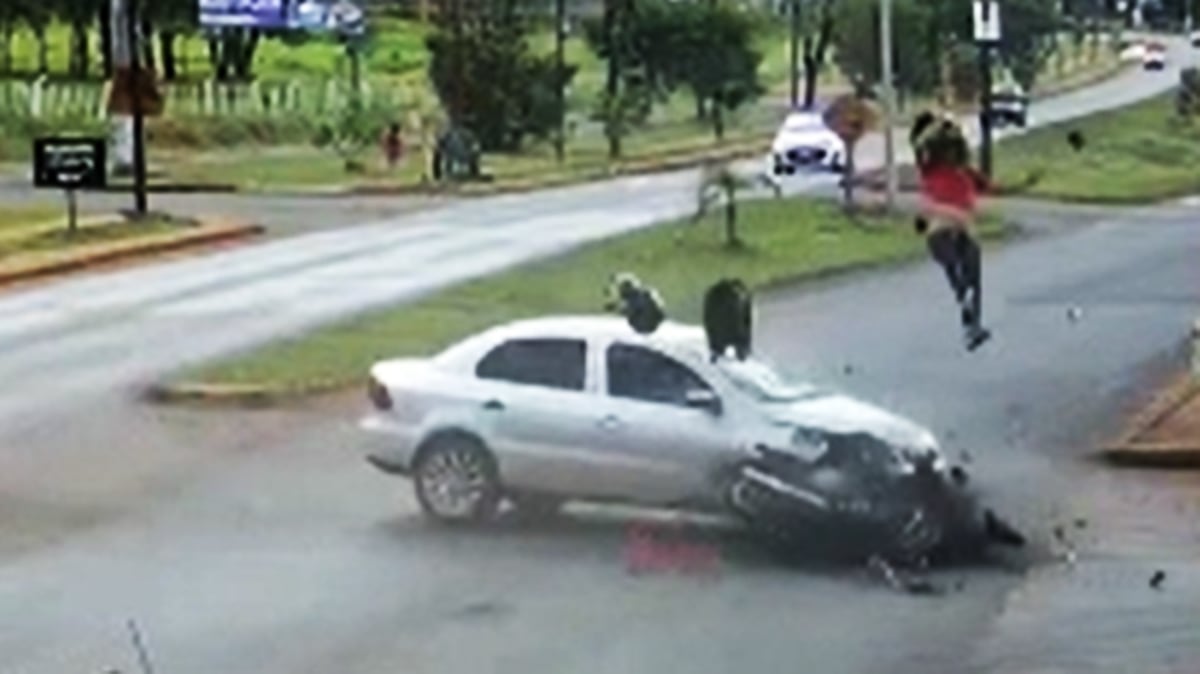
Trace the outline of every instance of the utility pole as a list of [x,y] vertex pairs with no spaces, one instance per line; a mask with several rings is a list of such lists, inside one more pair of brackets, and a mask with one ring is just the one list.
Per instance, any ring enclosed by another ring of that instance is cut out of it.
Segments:
[[894,123],[896,114],[893,66],[892,31],[892,0],[881,0],[880,41],[881,56],[882,90],[884,102],[884,121],[886,192],[886,205],[889,212],[895,208],[898,190],[898,180],[895,151]]
[[565,91],[565,55],[566,21],[565,0],[556,0],[555,8],[556,40],[556,82],[558,126],[555,142],[556,159],[560,163],[564,162],[565,156],[566,96]]
[[[122,65],[125,69],[125,79],[132,120],[132,168],[133,172],[135,212],[137,216],[145,216],[148,211],[148,200],[146,180],[145,132],[143,98],[148,92],[143,91],[144,78],[140,63],[141,46],[139,38],[139,11],[138,0],[113,0],[114,16],[124,20],[115,22],[114,29],[124,47],[115,49],[116,54],[125,63],[117,62],[118,72]],[[119,75],[114,81],[120,81]]]
[[789,0],[790,16],[790,63],[791,105],[792,109],[797,109],[799,98],[799,60],[800,20],[800,0]]
[[978,46],[981,89],[981,107],[979,115],[981,135],[980,154],[980,170],[983,175],[990,179],[993,173],[992,91],[993,87],[992,68],[992,48],[999,42],[1001,33],[999,9],[993,0],[974,0],[974,13],[975,37]]

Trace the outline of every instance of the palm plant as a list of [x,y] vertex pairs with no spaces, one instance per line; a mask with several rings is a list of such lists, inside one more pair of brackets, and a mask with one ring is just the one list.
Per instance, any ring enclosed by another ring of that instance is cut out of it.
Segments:
[[730,162],[712,162],[703,167],[697,195],[697,211],[692,222],[697,222],[706,216],[713,207],[719,204],[724,205],[725,243],[730,248],[738,248],[744,245],[738,234],[737,228],[738,212],[737,206],[739,197],[744,191],[766,186],[772,190],[776,198],[783,196],[780,185],[768,175],[763,173],[748,174],[737,171]]

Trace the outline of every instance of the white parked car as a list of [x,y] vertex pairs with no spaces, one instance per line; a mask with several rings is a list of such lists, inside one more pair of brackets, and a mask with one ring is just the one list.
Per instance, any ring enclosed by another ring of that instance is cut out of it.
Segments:
[[1149,70],[1163,70],[1166,66],[1167,57],[1165,45],[1155,43],[1147,46],[1145,54],[1142,61],[1144,69]]
[[532,511],[554,510],[565,500],[590,500],[707,509],[727,507],[732,475],[747,461],[758,459],[765,450],[807,466],[828,453],[827,437],[871,438],[852,451],[871,453],[870,461],[906,474],[916,464],[943,467],[938,444],[931,432],[905,419],[849,397],[788,380],[762,360],[711,359],[702,329],[668,322],[650,336],[637,335],[621,317],[546,317],[503,325],[469,337],[431,358],[382,361],[370,368],[369,395],[375,409],[360,425],[376,435],[367,459],[383,471],[410,477],[425,514],[442,521],[484,520],[494,514],[503,498]]
[[771,173],[777,176],[790,175],[807,170],[824,170],[840,172],[844,169],[847,154],[845,144],[827,125],[819,112],[797,111],[789,114],[774,138],[768,160]]

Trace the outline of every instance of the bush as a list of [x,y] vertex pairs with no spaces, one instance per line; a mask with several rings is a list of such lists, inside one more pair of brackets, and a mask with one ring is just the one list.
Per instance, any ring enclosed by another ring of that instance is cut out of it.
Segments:
[[94,135],[105,135],[107,124],[91,115],[65,115],[45,116],[37,118],[25,115],[0,116],[0,161],[23,161],[31,158],[33,140],[40,136],[67,134]]
[[243,145],[272,145],[305,143],[310,139],[314,125],[305,117],[271,118],[256,116],[181,116],[151,119],[147,126],[147,141],[157,147],[194,149],[235,147]]

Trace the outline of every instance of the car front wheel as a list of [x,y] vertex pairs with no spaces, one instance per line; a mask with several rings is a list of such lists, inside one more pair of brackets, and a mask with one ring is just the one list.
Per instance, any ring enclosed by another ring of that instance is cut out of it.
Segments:
[[416,497],[424,513],[437,521],[448,523],[462,523],[481,522],[492,518],[497,510],[501,493],[495,461],[480,442],[469,436],[455,434],[436,439],[420,455],[414,467],[413,478]]

